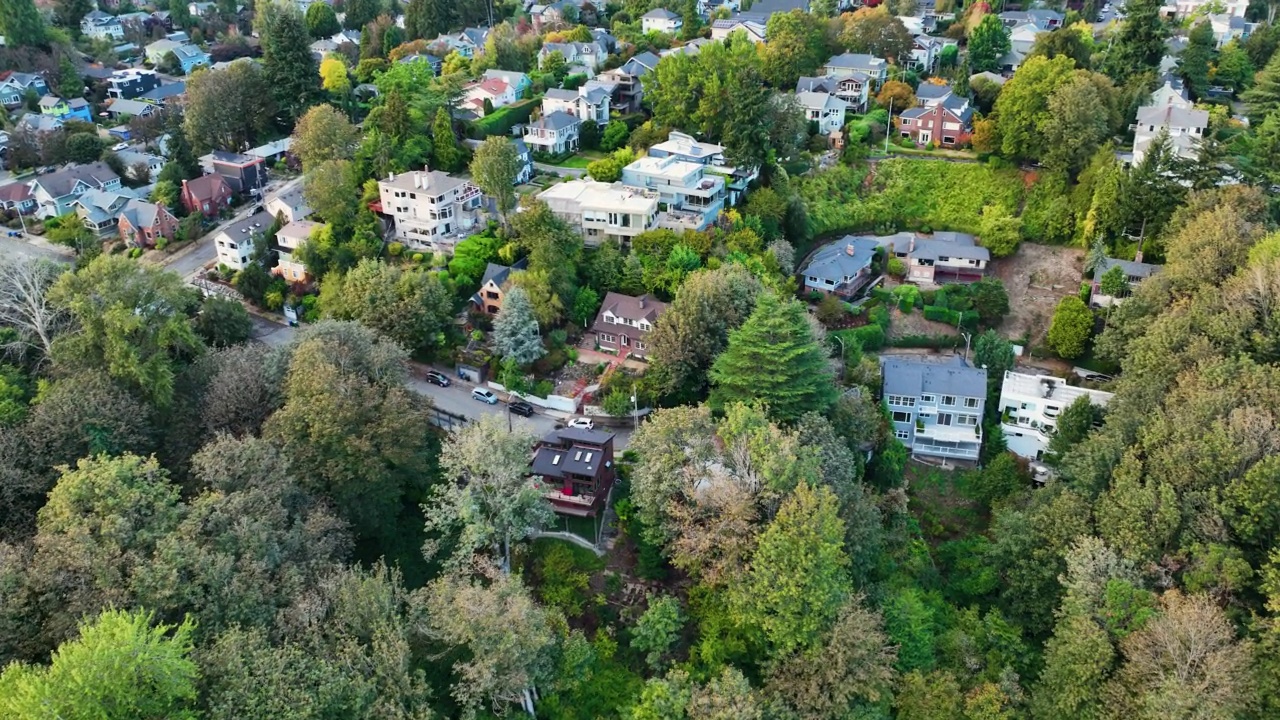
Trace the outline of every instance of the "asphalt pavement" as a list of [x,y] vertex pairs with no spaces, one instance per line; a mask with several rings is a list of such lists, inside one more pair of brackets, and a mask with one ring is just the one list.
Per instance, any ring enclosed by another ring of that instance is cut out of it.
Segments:
[[33,236],[9,237],[7,229],[0,233],[0,256],[9,257],[15,257],[40,258],[63,262],[70,262],[73,258],[73,252],[68,248],[59,248]]

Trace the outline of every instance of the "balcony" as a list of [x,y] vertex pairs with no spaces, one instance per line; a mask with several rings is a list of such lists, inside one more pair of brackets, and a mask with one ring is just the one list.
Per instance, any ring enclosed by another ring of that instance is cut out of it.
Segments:
[[982,443],[981,426],[955,425],[940,425],[933,423],[921,423],[917,422],[916,437],[955,443]]
[[566,494],[559,490],[550,490],[544,493],[544,498],[553,504],[555,511],[567,515],[572,515],[582,517],[588,517],[594,514],[597,499],[595,495],[587,494]]
[[980,443],[955,443],[943,441],[930,442],[917,437],[910,450],[916,454],[975,460],[980,456]]

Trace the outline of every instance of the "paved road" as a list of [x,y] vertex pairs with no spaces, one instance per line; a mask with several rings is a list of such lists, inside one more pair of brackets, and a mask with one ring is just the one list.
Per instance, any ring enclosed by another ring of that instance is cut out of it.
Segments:
[[56,248],[31,236],[26,236],[22,238],[13,238],[6,235],[0,235],[0,256],[7,257],[19,256],[29,258],[40,258],[63,262],[71,261],[73,254],[69,248]]
[[[473,399],[470,395],[473,386],[456,380],[448,387],[444,388],[426,382],[418,377],[412,377],[407,384],[413,391],[431,398],[435,406],[447,412],[475,419],[488,414],[504,418],[507,414],[505,401],[492,406]],[[291,341],[299,330],[255,316],[254,338],[273,347],[279,347]],[[555,429],[556,419],[546,415],[536,414],[530,418],[512,416],[513,425],[526,426],[540,437]],[[619,453],[628,446],[631,434],[631,428],[615,430],[615,449]]]

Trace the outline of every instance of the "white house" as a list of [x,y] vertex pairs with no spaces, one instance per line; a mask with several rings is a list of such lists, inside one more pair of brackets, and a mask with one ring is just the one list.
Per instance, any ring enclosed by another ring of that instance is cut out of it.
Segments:
[[484,117],[486,113],[486,100],[490,108],[497,109],[514,103],[518,98],[515,88],[503,80],[495,78],[487,78],[480,81],[470,83],[463,87],[463,94],[459,101],[459,107],[472,112],[479,117]]
[[526,125],[523,132],[523,139],[533,152],[543,152],[551,154],[560,154],[577,150],[581,126],[581,121],[575,116],[562,111],[556,111]]
[[646,13],[641,17],[642,23],[642,29],[643,33],[657,32],[672,35],[678,34],[684,25],[680,15],[664,8],[657,8]]
[[215,237],[215,241],[218,263],[234,270],[241,270],[250,263],[258,242],[265,241],[264,236],[275,220],[269,213],[262,211],[224,227]]
[[297,223],[310,216],[312,211],[305,199],[301,187],[296,187],[290,191],[273,195],[264,204],[265,210],[274,217],[282,217],[285,223]]
[[545,43],[539,52],[539,65],[542,66],[550,55],[555,52],[559,52],[565,60],[568,66],[581,65],[593,72],[597,71],[607,56],[607,51],[597,42],[568,42],[564,43]]
[[824,75],[838,77],[847,77],[859,73],[865,74],[871,79],[872,89],[876,89],[887,80],[888,64],[884,59],[865,54],[847,53],[831,57],[824,66]]
[[1019,456],[1033,461],[1042,459],[1055,432],[1058,419],[1063,411],[1080,397],[1087,397],[1092,404],[1105,408],[1113,393],[1068,385],[1064,379],[1046,375],[1036,375],[1005,371],[1000,395],[1001,427],[1009,451]]
[[845,101],[848,105],[850,110],[859,111],[865,110],[868,105],[869,95],[870,77],[864,73],[856,72],[847,76],[801,77],[797,82],[796,91],[797,95],[804,92],[823,93],[837,97]]
[[387,179],[378,182],[382,210],[393,219],[395,237],[416,250],[442,251],[451,254],[455,245],[483,222],[481,206],[484,197],[479,188],[469,181],[451,176],[444,172],[425,170],[389,175]]
[[1139,108],[1134,128],[1133,165],[1140,164],[1151,146],[1162,134],[1167,134],[1171,148],[1180,158],[1193,159],[1198,156],[1198,143],[1208,130],[1209,115],[1207,111],[1170,104],[1161,106],[1144,106]]
[[556,88],[547,90],[543,96],[542,109],[544,115],[550,115],[557,112],[566,113],[575,117],[584,122],[592,121],[599,125],[607,124],[610,117],[611,93],[604,83],[597,81],[590,81],[574,91]]
[[826,93],[806,91],[795,94],[797,101],[803,112],[806,120],[817,123],[819,133],[824,135],[841,130],[844,126],[846,112],[850,105],[841,98]]
[[943,362],[930,362],[928,358],[881,356],[883,399],[888,408],[895,437],[903,443],[913,455],[976,461],[980,454],[983,439],[981,422],[986,398],[986,370],[969,366],[961,357],[955,356]]
[[726,40],[732,33],[740,31],[746,33],[747,37],[758,45],[766,42],[767,35],[765,25],[759,22],[742,18],[732,18],[714,20],[711,25],[711,39],[718,41]]
[[540,193],[537,198],[547,203],[552,212],[579,230],[587,246],[597,246],[605,240],[614,240],[625,244],[638,234],[657,227],[659,199],[656,192],[643,192],[624,186],[620,183],[608,184],[590,180],[577,179],[554,185]]
[[658,217],[658,226],[677,230],[690,229],[701,232],[714,222],[725,205],[726,193],[725,177],[708,172],[705,165],[684,161],[674,156],[662,157],[645,156],[636,160],[623,169],[621,182],[625,186],[658,193],[659,202],[668,206]]
[[1184,18],[1199,14],[1203,14],[1210,9],[1220,10],[1226,15],[1244,18],[1248,5],[1248,0],[1176,0],[1163,6],[1160,11],[1165,15],[1180,18]]
[[741,169],[728,165],[724,156],[724,149],[721,145],[700,141],[687,134],[672,130],[667,140],[649,147],[649,156],[660,158],[673,157],[686,162],[699,164],[705,167],[707,172],[723,177],[726,185],[726,204],[733,207],[746,192],[749,184],[757,178],[758,172],[757,168]]
[[124,37],[124,26],[118,18],[108,13],[95,9],[81,18],[80,27],[82,34],[92,38],[101,39],[118,40]]

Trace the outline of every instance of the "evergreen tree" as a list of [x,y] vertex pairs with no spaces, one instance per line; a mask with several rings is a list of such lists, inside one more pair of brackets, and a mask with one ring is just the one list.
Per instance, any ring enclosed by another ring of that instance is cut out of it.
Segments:
[[1214,52],[1215,41],[1211,24],[1207,20],[1203,20],[1194,27],[1190,33],[1187,47],[1182,52],[1178,60],[1179,73],[1186,83],[1192,96],[1198,99],[1202,97],[1208,86],[1210,67]]
[[781,422],[792,422],[808,411],[824,412],[835,402],[837,394],[832,374],[825,354],[816,342],[803,305],[794,299],[785,301],[770,293],[761,297],[751,315],[741,327],[730,334],[727,349],[714,362],[709,374],[714,386],[711,398],[714,407],[723,407],[734,402],[752,403],[761,402],[767,406],[770,417]]
[[306,10],[305,19],[308,31],[311,37],[317,39],[329,37],[341,31],[341,26],[332,7],[326,2],[315,2]]
[[470,170],[475,183],[487,196],[492,197],[504,225],[507,225],[507,215],[515,205],[516,197],[514,186],[521,164],[514,144],[504,137],[489,137],[476,150],[470,165]]
[[279,111],[290,126],[318,99],[320,92],[317,64],[309,48],[309,39],[302,15],[293,4],[272,3],[266,5],[260,11],[262,57],[263,67],[268,83],[273,90]]
[[364,27],[378,16],[382,8],[382,0],[348,0],[344,5],[345,16],[343,22],[347,29],[359,29]]
[[29,46],[34,47],[44,45],[46,40],[44,23],[35,6],[33,0],[5,0],[0,6],[0,35],[4,36],[9,46]]
[[1161,4],[1160,0],[1130,0],[1125,5],[1126,18],[1119,34],[1104,63],[1105,72],[1119,84],[1123,84],[1133,76],[1156,71],[1164,54],[1166,33],[1159,15]]
[[496,352],[502,356],[512,358],[520,365],[528,365],[544,355],[546,351],[538,332],[538,326],[529,297],[523,288],[515,287],[509,290],[503,300],[502,306],[494,323],[493,346]]
[[1256,75],[1254,85],[1241,96],[1246,105],[1248,117],[1254,126],[1260,125],[1268,116],[1276,114],[1280,109],[1280,53],[1276,53],[1262,71]]
[[449,10],[443,0],[411,0],[405,11],[405,30],[408,40],[426,39],[431,41],[441,33],[448,29],[450,23]]
[[80,24],[85,15],[95,9],[94,3],[90,0],[54,0],[54,16],[57,24],[65,28],[75,37],[79,37],[81,33]]
[[437,169],[447,172],[454,172],[460,169],[465,159],[465,154],[458,142],[453,129],[452,120],[447,110],[443,106],[437,110],[432,126],[433,142],[433,160]]

